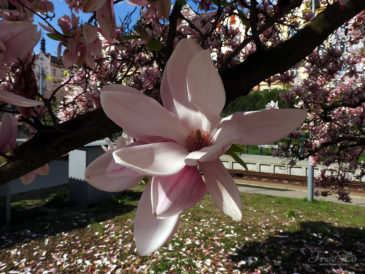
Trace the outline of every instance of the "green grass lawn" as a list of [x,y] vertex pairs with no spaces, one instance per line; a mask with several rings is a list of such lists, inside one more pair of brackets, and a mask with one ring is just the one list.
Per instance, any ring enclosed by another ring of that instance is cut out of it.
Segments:
[[340,271],[365,272],[365,208],[319,201],[309,202],[302,200],[247,194],[243,193],[244,216],[241,222],[236,222],[227,217],[216,208],[208,196],[195,207],[182,214],[178,232],[170,242],[150,256],[141,257],[137,254],[133,239],[133,222],[135,211],[142,189],[140,185],[96,206],[82,209],[70,205],[67,201],[67,190],[62,189],[54,194],[49,193],[36,197],[24,197],[19,201],[12,203],[13,217],[13,225],[0,233],[0,273],[12,270],[33,273],[44,273],[48,271],[68,273],[93,272],[100,273],[110,271],[118,273],[133,272],[144,272],[159,273],[164,271],[174,273],[230,272],[293,273],[320,273]]

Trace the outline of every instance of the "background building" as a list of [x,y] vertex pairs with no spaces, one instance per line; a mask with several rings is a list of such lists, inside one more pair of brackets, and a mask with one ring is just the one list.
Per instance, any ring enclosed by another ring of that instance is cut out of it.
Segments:
[[[45,43],[45,39],[42,37],[41,44],[41,50],[39,54],[37,54],[33,65],[33,70],[36,76],[38,85],[41,93],[45,98],[50,98],[55,90],[61,85],[65,77],[66,68],[63,66],[62,59],[51,55],[48,53],[46,53]],[[55,99],[57,103],[64,97],[65,93],[64,87],[56,92]]]

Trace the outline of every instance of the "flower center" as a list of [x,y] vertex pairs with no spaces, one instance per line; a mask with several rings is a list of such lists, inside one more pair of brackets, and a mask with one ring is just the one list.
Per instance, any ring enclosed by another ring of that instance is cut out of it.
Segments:
[[201,148],[206,147],[212,145],[212,139],[209,133],[206,131],[199,129],[197,129],[194,131],[187,137],[186,142],[186,146],[189,152],[200,150]]

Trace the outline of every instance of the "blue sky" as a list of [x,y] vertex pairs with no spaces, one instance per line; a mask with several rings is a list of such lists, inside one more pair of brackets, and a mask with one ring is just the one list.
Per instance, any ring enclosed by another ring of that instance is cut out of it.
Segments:
[[[71,13],[66,2],[62,0],[53,0],[55,11],[56,16],[51,22],[52,25],[57,28],[57,24],[58,18],[65,14],[70,16]],[[120,22],[120,18],[123,18],[125,14],[133,10],[134,7],[123,1],[114,6],[115,13],[116,17],[117,24],[118,26]],[[42,36],[46,38],[46,51],[51,54],[55,56],[57,55],[57,47],[59,42],[48,38],[45,31],[39,27],[42,32]],[[80,20],[84,22],[88,20],[92,13],[88,14],[80,13],[79,12]],[[40,50],[40,43],[38,43],[34,50],[38,54]],[[45,23],[35,15],[35,21]]]

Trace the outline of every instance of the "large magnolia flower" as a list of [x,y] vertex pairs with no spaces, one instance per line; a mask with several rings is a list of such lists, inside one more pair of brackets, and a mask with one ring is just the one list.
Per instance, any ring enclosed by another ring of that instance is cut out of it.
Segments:
[[[210,58],[210,50],[202,50],[194,41],[185,39],[178,44],[167,64],[161,83],[161,95],[164,107],[157,102],[131,87],[117,85],[106,87],[101,94],[101,104],[107,116],[122,127],[127,134],[138,140],[136,144],[114,150],[111,156],[103,156],[107,161],[96,160],[87,170],[86,178],[94,186],[103,190],[121,190],[131,185],[131,170],[139,174],[152,176],[140,200],[135,219],[135,239],[138,252],[142,255],[149,254],[164,244],[176,231],[180,213],[196,204],[204,197],[207,189],[218,208],[235,220],[242,219],[242,204],[238,189],[234,181],[224,167],[219,158],[233,143],[240,143],[249,145],[270,143],[284,137],[302,123],[306,116],[306,112],[302,110],[279,109],[240,113],[221,119],[220,114],[225,103],[225,92],[221,79]],[[204,175],[204,182],[201,177],[198,166]],[[140,177],[134,175],[134,182],[138,181]],[[116,189],[115,184],[120,185]]]

